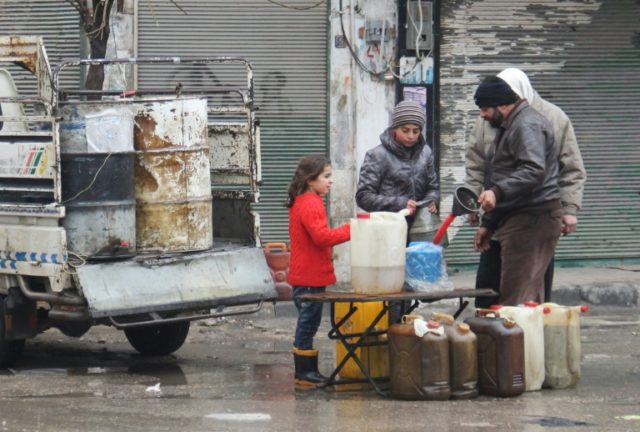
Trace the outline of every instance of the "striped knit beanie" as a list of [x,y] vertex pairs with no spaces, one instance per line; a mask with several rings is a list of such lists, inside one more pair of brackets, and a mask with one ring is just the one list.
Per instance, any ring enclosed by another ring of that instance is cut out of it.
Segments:
[[418,102],[405,100],[398,103],[395,107],[392,116],[391,127],[392,129],[406,124],[413,124],[418,126],[423,129],[426,121],[424,108]]
[[479,85],[474,96],[476,105],[480,108],[496,107],[499,106],[512,104],[518,101],[519,97],[504,80],[496,76],[488,76]]

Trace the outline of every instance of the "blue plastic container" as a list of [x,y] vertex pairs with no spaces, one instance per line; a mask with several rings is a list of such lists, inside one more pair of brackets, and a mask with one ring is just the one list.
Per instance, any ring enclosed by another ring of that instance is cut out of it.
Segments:
[[442,247],[429,242],[411,242],[406,251],[406,272],[405,279],[433,283],[442,277]]

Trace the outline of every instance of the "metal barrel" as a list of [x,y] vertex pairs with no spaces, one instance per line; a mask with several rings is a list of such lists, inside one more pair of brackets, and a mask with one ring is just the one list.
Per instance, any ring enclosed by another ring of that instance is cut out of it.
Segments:
[[67,213],[62,221],[66,231],[69,252],[88,259],[112,259],[129,257],[136,254],[134,176],[134,151],[120,153],[61,153],[62,200]]
[[136,220],[136,240],[138,251],[148,253],[164,253],[202,250],[211,248],[213,244],[212,225],[212,202],[208,148],[206,144],[207,128],[207,110],[206,99],[190,97],[141,103],[134,121],[134,145],[136,150],[135,173]]

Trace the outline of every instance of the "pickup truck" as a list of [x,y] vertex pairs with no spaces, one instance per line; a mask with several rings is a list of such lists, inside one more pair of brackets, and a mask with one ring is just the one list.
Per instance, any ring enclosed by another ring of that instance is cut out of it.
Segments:
[[[244,59],[223,57],[191,59],[169,58],[97,60],[75,60],[51,68],[41,38],[32,36],[0,36],[0,367],[7,367],[17,359],[27,339],[53,327],[71,337],[80,337],[93,325],[107,325],[123,330],[130,344],[143,355],[164,355],[179,349],[186,339],[191,320],[257,312],[264,302],[278,297],[259,239],[259,218],[251,206],[259,199],[260,169],[259,123],[254,114],[252,65]],[[76,67],[80,73],[95,67],[133,68],[165,67],[167,79],[154,89],[95,91],[60,83],[64,74]],[[215,87],[190,89],[186,82],[175,82],[182,70],[211,70],[217,68],[239,67],[244,76],[238,85],[238,73],[231,74],[233,83],[227,88],[218,80]]]

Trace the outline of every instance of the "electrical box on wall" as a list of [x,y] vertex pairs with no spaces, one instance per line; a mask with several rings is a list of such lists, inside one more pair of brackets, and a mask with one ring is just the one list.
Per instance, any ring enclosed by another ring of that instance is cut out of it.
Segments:
[[432,49],[433,31],[432,25],[433,13],[433,2],[422,0],[421,1],[413,0],[407,0],[406,39],[406,48],[410,50],[430,51]]
[[384,20],[365,20],[365,40],[367,43],[378,42],[385,42],[389,41],[389,38],[395,34],[395,30],[389,28],[388,21]]
[[400,58],[399,67],[400,83],[403,84],[413,85],[432,84],[434,80],[434,62],[432,57],[425,57],[421,59],[417,59],[416,57],[408,57],[404,56]]

